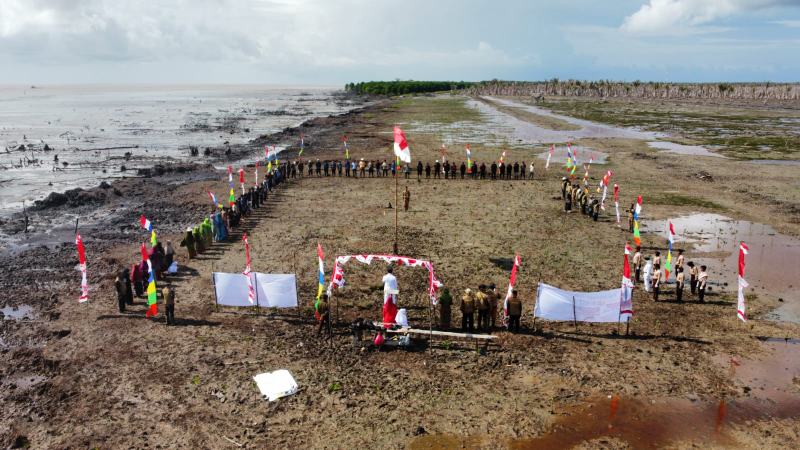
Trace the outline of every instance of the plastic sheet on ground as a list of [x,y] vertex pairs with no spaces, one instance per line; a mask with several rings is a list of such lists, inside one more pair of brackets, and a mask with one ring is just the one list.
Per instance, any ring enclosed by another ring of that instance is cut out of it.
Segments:
[[405,308],[399,310],[396,316],[395,321],[397,324],[403,327],[409,327],[408,320],[407,312]]
[[292,375],[288,370],[282,369],[272,372],[262,373],[255,376],[253,378],[260,392],[270,401],[274,401],[280,398],[291,395],[297,392],[299,387]]

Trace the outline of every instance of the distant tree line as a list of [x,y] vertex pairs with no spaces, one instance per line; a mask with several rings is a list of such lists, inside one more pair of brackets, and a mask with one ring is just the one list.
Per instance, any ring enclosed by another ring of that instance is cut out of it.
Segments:
[[474,83],[466,91],[471,95],[530,96],[537,98],[545,96],[603,97],[658,98],[713,98],[779,100],[800,100],[800,83],[779,83],[765,82],[743,83],[693,83],[647,82],[638,81],[626,82],[607,80],[590,81],[572,80],[560,80],[556,78],[546,81],[511,81],[493,80]]
[[386,95],[391,96],[409,94],[461,90],[466,89],[475,84],[474,82],[454,81],[432,81],[396,80],[394,81],[374,81],[354,83],[349,83],[345,85],[345,90],[349,93],[364,95]]

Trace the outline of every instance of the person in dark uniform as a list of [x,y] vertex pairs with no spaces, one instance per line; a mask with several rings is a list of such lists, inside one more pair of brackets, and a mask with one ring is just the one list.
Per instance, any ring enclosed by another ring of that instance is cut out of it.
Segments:
[[423,165],[421,161],[418,161],[417,167],[416,169],[417,175],[417,179],[420,180],[422,175],[423,169]]

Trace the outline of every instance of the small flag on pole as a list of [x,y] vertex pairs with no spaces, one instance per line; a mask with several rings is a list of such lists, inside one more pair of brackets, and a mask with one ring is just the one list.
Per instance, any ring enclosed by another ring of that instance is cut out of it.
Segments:
[[746,303],[744,293],[744,289],[749,286],[749,285],[745,279],[745,257],[749,252],[748,246],[742,241],[739,248],[738,269],[738,290],[737,313],[737,317],[744,322],[747,322],[746,309]]
[[521,264],[521,257],[517,254],[514,259],[511,275],[510,276],[507,294],[504,301],[504,322],[507,322],[508,318],[508,301],[512,298],[512,293],[516,284],[516,280],[517,274],[518,269]]
[[79,298],[79,303],[88,302],[88,292],[87,269],[85,253],[85,248],[80,234],[76,234],[76,243],[79,259],[79,267],[81,274],[81,294]]
[[317,300],[319,300],[322,294],[324,287],[324,262],[323,264],[324,254],[321,246],[318,242],[317,250],[319,267],[318,280],[318,285]]

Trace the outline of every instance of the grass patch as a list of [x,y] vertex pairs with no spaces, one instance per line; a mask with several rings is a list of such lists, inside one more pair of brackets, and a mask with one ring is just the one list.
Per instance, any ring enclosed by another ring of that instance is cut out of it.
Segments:
[[330,384],[328,388],[329,393],[337,392],[342,390],[342,386],[340,382],[337,381]]
[[200,384],[200,379],[199,375],[194,375],[191,380],[191,384],[196,386]]
[[720,211],[725,211],[727,208],[712,201],[697,197],[692,197],[680,194],[666,193],[647,197],[647,203],[655,205],[682,206],[696,207]]
[[467,98],[462,96],[444,96],[426,97],[417,96],[402,98],[393,105],[400,122],[420,122],[448,124],[465,121],[482,122],[482,117],[477,109],[468,107],[466,103]]

